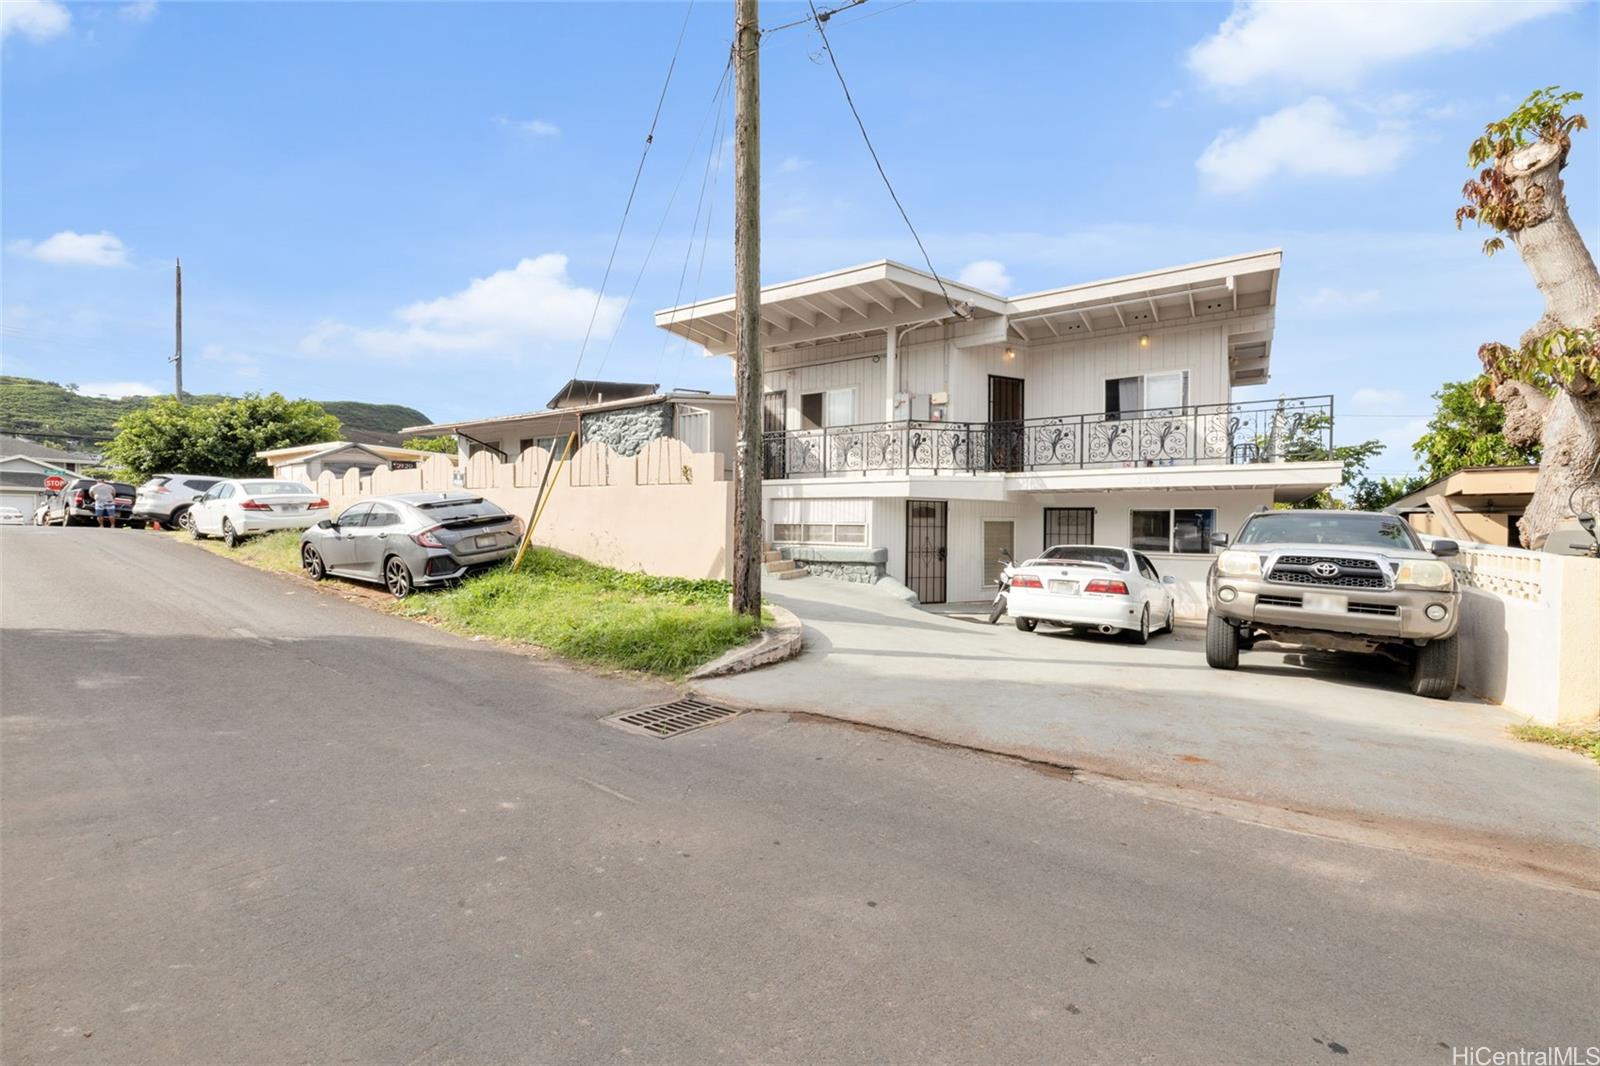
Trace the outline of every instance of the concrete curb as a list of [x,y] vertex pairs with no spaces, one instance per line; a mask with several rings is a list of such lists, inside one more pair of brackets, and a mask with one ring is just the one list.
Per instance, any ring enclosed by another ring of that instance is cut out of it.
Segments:
[[802,628],[800,620],[790,611],[773,603],[765,606],[772,613],[773,623],[764,629],[757,640],[729,651],[703,666],[689,676],[690,682],[744,672],[797,657],[802,652]]

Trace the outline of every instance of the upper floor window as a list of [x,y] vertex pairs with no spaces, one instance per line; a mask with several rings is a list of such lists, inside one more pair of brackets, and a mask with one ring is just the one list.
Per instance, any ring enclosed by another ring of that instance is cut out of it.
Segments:
[[1105,412],[1112,417],[1150,410],[1182,409],[1188,405],[1188,370],[1107,379],[1105,383]]
[[855,421],[855,390],[851,388],[843,388],[801,394],[801,429],[817,429],[852,425]]

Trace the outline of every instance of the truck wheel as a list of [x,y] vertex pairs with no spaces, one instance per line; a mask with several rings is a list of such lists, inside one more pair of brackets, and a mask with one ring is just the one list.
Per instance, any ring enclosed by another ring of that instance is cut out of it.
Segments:
[[1015,627],[1024,632],[1031,632],[1035,631],[1037,624],[1037,620],[1025,618],[1015,618]]
[[1216,669],[1232,670],[1237,668],[1239,657],[1239,637],[1237,629],[1214,613],[1208,613],[1206,632],[1206,659],[1209,666]]
[[1457,685],[1459,662],[1459,634],[1448,638],[1432,641],[1416,650],[1412,665],[1410,689],[1414,694],[1427,698],[1438,699],[1450,699]]

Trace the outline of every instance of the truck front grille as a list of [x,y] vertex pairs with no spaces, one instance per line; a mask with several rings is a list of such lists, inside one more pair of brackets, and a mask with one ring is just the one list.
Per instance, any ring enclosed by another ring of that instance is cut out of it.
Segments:
[[[1270,582],[1323,587],[1385,589],[1389,587],[1387,576],[1375,560],[1362,558],[1285,555],[1277,558],[1266,578]],[[1313,572],[1313,568],[1323,564],[1331,564],[1338,568],[1335,573],[1323,575]]]

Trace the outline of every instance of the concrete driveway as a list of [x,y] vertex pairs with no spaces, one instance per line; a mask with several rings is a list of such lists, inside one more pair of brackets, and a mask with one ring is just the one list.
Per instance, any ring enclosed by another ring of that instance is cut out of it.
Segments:
[[920,610],[873,588],[811,578],[769,590],[768,597],[794,611],[805,624],[806,652],[790,663],[701,685],[706,693],[769,708],[810,712],[1125,779],[1281,808],[1501,855],[1515,862],[1600,871],[1600,767],[1578,755],[1510,739],[1505,730],[1517,717],[1460,693],[1451,701],[1422,700],[1408,693],[1403,668],[1376,657],[1259,650],[1245,653],[1236,673],[1207,668],[1200,630],[1181,628],[1142,647],[1095,635],[1070,636],[1059,630],[1019,631],[1007,619],[992,627],[977,617]]

